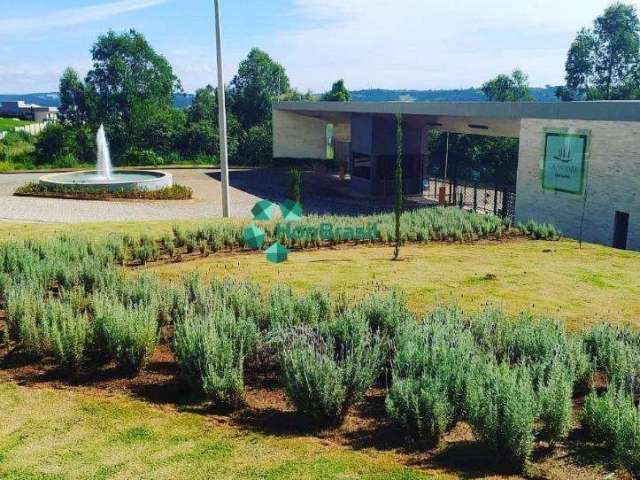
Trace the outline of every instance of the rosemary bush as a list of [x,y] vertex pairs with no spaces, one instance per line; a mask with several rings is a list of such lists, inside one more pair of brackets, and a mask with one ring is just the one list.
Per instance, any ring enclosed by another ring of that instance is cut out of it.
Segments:
[[107,297],[99,298],[94,304],[94,325],[92,338],[101,352],[105,352],[109,358],[115,359],[117,366],[126,372],[135,373],[140,371],[153,353],[158,339],[158,306],[154,304],[148,305],[126,306],[116,299]]
[[404,324],[398,337],[396,354],[392,366],[392,384],[386,402],[387,411],[392,418],[401,425],[424,446],[429,447],[437,445],[441,436],[456,424],[463,414],[466,385],[468,372],[479,358],[477,346],[470,332],[466,329],[459,311],[455,309],[442,309],[425,318],[422,324],[408,323]]
[[288,396],[299,412],[309,416],[319,426],[324,426],[340,424],[351,407],[362,398],[379,373],[383,355],[379,335],[371,333],[365,318],[351,311],[330,323],[319,326],[298,325],[290,328],[280,342],[281,380]]
[[53,352],[58,363],[62,368],[71,372],[77,371],[83,362],[89,333],[89,322],[86,314],[80,314],[75,311],[71,303],[65,303],[57,301],[49,301],[47,307],[49,314],[52,318],[51,323],[51,341],[53,348]]
[[621,383],[628,388],[638,391],[640,379],[640,334],[629,327],[621,328],[612,326],[608,324],[597,324],[585,336],[585,343],[596,367],[605,373],[610,383]]
[[244,399],[244,360],[254,349],[257,336],[257,329],[255,323],[246,317],[239,318],[221,304],[206,313],[190,314],[176,325],[174,344],[176,357],[185,376],[194,390],[219,404],[237,407]]
[[534,428],[537,415],[537,401],[528,369],[518,366],[512,367],[507,363],[493,365],[489,362],[473,370],[469,377],[466,404],[469,422],[475,434],[492,449],[521,469],[532,451],[534,438]]

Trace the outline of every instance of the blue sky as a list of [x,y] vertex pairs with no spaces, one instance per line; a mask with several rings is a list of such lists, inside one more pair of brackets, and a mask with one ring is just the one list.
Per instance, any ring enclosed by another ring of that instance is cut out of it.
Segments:
[[[451,88],[477,86],[490,77],[519,67],[529,74],[532,85],[562,84],[567,47],[580,27],[589,26],[610,2],[606,0],[417,0],[222,0],[225,39],[226,79],[232,78],[239,62],[254,45],[263,48],[286,67],[294,86],[302,90],[323,91],[337,78],[344,78],[350,88]],[[133,28],[143,33],[154,47],[169,59],[188,92],[215,80],[213,0],[0,0],[0,93],[21,93],[56,90],[59,77],[66,66],[72,66],[83,74],[91,67],[90,48],[98,35],[110,29],[121,30]],[[640,0],[631,0],[637,8]]]

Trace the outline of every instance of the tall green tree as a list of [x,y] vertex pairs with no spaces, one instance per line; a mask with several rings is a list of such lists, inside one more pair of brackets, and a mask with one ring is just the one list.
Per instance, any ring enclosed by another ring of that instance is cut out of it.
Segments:
[[[206,87],[196,90],[192,103],[186,112],[186,119],[187,123],[180,142],[180,149],[190,157],[207,156],[218,156],[219,150],[218,108],[217,89],[208,84]],[[228,147],[229,155],[232,160],[237,161],[238,145],[242,132],[237,119],[229,112],[227,116],[228,138]]]
[[640,98],[640,23],[635,6],[622,3],[615,3],[607,8],[602,15],[596,18],[592,29],[582,29],[577,35],[568,52],[566,64],[566,86],[559,89],[557,93],[563,100],[581,99],[592,100],[630,99]]
[[346,88],[343,78],[333,83],[331,90],[323,95],[322,100],[324,101],[343,102],[347,102],[351,101],[351,92]]
[[401,220],[403,205],[403,173],[402,169],[403,151],[403,135],[402,118],[401,114],[396,114],[396,149],[397,149],[395,174],[394,179],[394,208],[395,230],[395,242],[393,259],[395,260],[399,259],[401,240]]
[[527,76],[521,69],[516,69],[509,75],[501,74],[494,78],[486,82],[482,86],[482,91],[491,101],[506,102],[533,101],[533,97],[530,94],[530,90]]
[[273,99],[290,91],[289,79],[284,68],[263,51],[254,47],[250,52],[247,58],[240,63],[238,73],[233,79],[230,86],[230,109],[245,130],[249,129],[266,121],[271,117],[271,106]]
[[112,149],[119,154],[132,145],[146,148],[154,145],[139,145],[151,124],[157,127],[160,122],[165,126],[160,133],[170,133],[179,128],[180,116],[173,112],[173,93],[183,90],[167,59],[153,50],[142,34],[134,30],[124,33],[116,33],[112,31],[99,37],[92,49],[93,67],[88,73],[86,80],[87,87],[95,97],[95,124],[104,123],[110,135]]
[[91,97],[88,93],[85,85],[75,70],[71,68],[67,68],[60,79],[59,86],[60,101],[59,114],[61,122],[67,125],[77,126],[82,124],[92,117],[93,111],[92,105],[90,105]]

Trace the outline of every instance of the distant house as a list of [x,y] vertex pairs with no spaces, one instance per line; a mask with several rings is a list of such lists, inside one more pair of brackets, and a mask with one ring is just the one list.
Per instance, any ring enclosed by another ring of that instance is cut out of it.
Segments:
[[0,103],[0,116],[5,117],[19,118],[24,120],[28,120],[38,122],[46,122],[57,121],[58,117],[58,109],[54,107],[46,107],[34,104],[25,103],[24,101],[8,101]]

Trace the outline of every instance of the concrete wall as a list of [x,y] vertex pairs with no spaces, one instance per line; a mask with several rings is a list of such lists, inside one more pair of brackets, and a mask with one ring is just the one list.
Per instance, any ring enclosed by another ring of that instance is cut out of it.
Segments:
[[327,148],[326,141],[326,121],[312,117],[279,110],[273,110],[273,158],[326,159]]
[[516,220],[522,223],[532,218],[540,222],[554,223],[567,237],[578,238],[584,197],[580,195],[544,190],[541,182],[545,128],[558,129],[566,128],[591,131],[590,154],[587,161],[587,182],[588,190],[583,235],[585,241],[611,245],[614,233],[614,219],[616,211],[628,212],[630,216],[627,248],[640,251],[640,122],[626,122],[523,119],[521,125],[516,204]]

